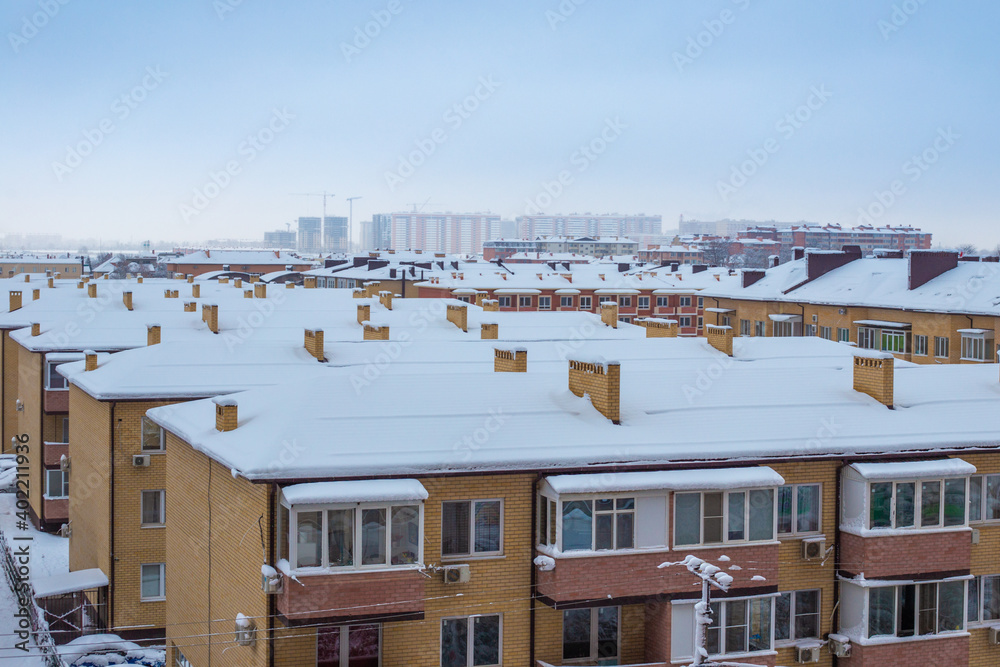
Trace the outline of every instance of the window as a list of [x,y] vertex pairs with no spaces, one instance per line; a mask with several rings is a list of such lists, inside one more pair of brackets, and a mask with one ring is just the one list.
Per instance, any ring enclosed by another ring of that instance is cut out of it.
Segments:
[[590,662],[614,660],[619,657],[620,631],[620,609],[616,607],[604,607],[600,608],[567,610],[563,612],[563,661],[573,661],[578,660]]
[[913,354],[920,356],[926,356],[928,352],[928,337],[925,335],[913,335]]
[[511,307],[511,296],[499,296],[498,299],[499,303],[499,307],[503,308],[507,308]]
[[712,622],[706,629],[706,647],[709,655],[720,655],[770,650],[772,642],[771,619],[772,613],[772,597],[718,601],[711,603]]
[[865,327],[858,327],[858,347],[864,349],[876,349],[876,337],[878,330],[873,328]]
[[816,336],[816,331],[817,327],[813,324],[805,324],[803,331],[804,331],[803,335],[808,337],[812,337]]
[[821,488],[819,484],[784,485],[778,489],[778,518],[777,531],[779,535],[818,533],[820,529],[821,503]]
[[820,337],[827,340],[832,340],[832,328],[827,326],[821,326],[820,329]]
[[881,350],[887,352],[904,354],[907,352],[906,339],[906,332],[895,330],[881,330]]
[[165,447],[165,432],[160,427],[147,417],[143,417],[141,426],[142,432],[142,440],[141,447],[142,451],[163,451]]
[[941,337],[935,336],[934,340],[935,348],[935,357],[940,358],[945,358],[949,357],[949,346],[950,340],[946,337]]
[[539,505],[538,544],[555,547],[557,542],[556,538],[558,517],[557,514],[557,501],[544,496],[539,496],[538,507]]
[[691,327],[692,323],[692,318],[689,316],[683,316],[679,318],[679,326],[683,328],[687,328]]
[[141,525],[146,526],[161,525],[165,524],[165,490],[148,490],[141,492]]
[[68,380],[60,374],[55,368],[66,361],[56,361],[46,363],[46,390],[68,390]]
[[656,296],[656,307],[669,307],[669,296]]
[[961,359],[966,360],[992,362],[994,357],[992,331],[989,336],[982,334],[971,334],[963,333],[961,339]]
[[909,637],[963,631],[965,607],[965,581],[950,581],[869,588],[869,637],[882,636]]
[[849,329],[845,328],[837,327],[837,338],[838,342],[850,342]]
[[775,640],[779,641],[818,638],[820,634],[820,590],[807,590],[781,593],[775,600]]
[[579,305],[580,310],[590,310],[592,307],[592,297],[588,296],[581,296],[580,299],[580,307]]
[[650,305],[650,296],[638,296],[638,308],[644,310],[649,309]]
[[1000,520],[1000,473],[991,475],[973,475],[969,481],[969,521],[991,521]]
[[296,568],[383,568],[389,566],[405,566],[419,563],[422,557],[421,542],[422,507],[418,505],[401,505],[381,506],[364,504],[318,509],[294,509],[288,512],[288,519],[282,511],[282,525],[288,525],[293,553],[289,559]]
[[532,306],[532,296],[519,296],[518,303],[519,307],[523,308]]
[[681,296],[679,302],[680,307],[690,307],[692,302],[691,297],[689,296]]
[[502,624],[500,615],[485,615],[443,619],[441,631],[441,667],[495,667],[501,664],[501,642]]
[[968,582],[968,623],[995,621],[1000,619],[1000,575],[988,575],[984,576],[976,576]]
[[599,499],[571,500],[562,502],[562,527],[563,551],[584,550],[609,550],[634,548],[635,516],[635,499],[632,497]]
[[697,328],[702,329],[703,327],[703,317],[698,316],[697,321]]
[[573,296],[560,296],[560,306],[565,308],[573,306]]
[[343,626],[326,626],[317,629],[317,667],[363,667],[380,664],[380,625],[375,624]]
[[674,546],[775,540],[774,511],[774,489],[757,489],[740,491],[674,493],[675,519]]
[[610,296],[599,296],[598,299],[598,303],[601,304],[605,303],[614,302],[615,301],[614,297]]
[[442,503],[442,556],[456,556],[498,554],[502,552],[502,500],[476,500],[474,501],[446,502]]
[[726,327],[730,327],[733,325],[733,321],[731,317],[728,315],[723,315],[722,318],[722,326]]
[[540,310],[547,310],[551,309],[551,296],[539,296],[539,304],[538,306]]
[[698,308],[703,308],[704,303],[704,299],[703,297],[699,297],[698,296],[697,303]]
[[763,321],[755,321],[754,326],[754,336],[762,337],[766,335],[766,323]]
[[165,563],[154,563],[152,564],[141,564],[140,569],[141,587],[140,596],[143,601],[161,600],[165,599]]
[[740,319],[740,336],[744,336],[749,337],[751,334],[751,321],[747,319]]
[[927,528],[961,526],[966,524],[966,478],[954,478],[953,479],[887,482],[871,482],[869,486],[870,508],[870,528],[916,528]]
[[50,469],[45,471],[46,479],[45,495],[47,499],[66,498],[69,496],[69,474],[59,469]]
[[61,429],[56,435],[58,439],[57,442],[62,443],[69,443],[70,430],[69,429],[69,417],[63,417],[57,421],[57,426],[61,427]]
[[619,303],[620,307],[630,307],[632,304],[632,300],[631,296],[619,296]]

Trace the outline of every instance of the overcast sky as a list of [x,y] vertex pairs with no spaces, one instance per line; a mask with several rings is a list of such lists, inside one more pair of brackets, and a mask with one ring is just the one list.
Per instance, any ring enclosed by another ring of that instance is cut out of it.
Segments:
[[501,2],[186,0],[142,2],[63,0],[7,0],[2,7],[0,233],[39,232],[127,239],[255,238],[300,216],[321,213],[321,198],[291,194],[329,191],[328,215],[347,215],[346,197],[356,196],[354,221],[428,201],[423,211],[491,211],[511,218],[529,211],[660,213],[668,230],[679,217],[916,225],[933,232],[938,242],[997,245],[997,182],[1000,3],[984,1],[900,0],[636,0],[505,0]]

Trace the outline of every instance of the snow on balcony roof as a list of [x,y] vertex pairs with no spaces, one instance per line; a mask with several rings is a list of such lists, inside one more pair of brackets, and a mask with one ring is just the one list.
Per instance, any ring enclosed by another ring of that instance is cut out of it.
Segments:
[[798,314],[769,314],[768,316],[772,321],[779,322],[802,322],[802,315]]
[[100,568],[92,568],[31,579],[35,598],[43,598],[99,588],[109,585],[109,579]]
[[692,470],[674,470],[668,471],[562,475],[545,477],[546,484],[558,495],[662,490],[683,491],[713,489],[769,488],[784,484],[783,477],[769,467],[735,468]]
[[872,327],[891,328],[910,328],[913,326],[909,323],[881,320],[859,320],[852,322],[856,325]]
[[735,312],[735,309],[727,308],[720,308],[711,307],[703,309],[705,312],[720,313],[728,313]]
[[577,295],[581,294],[581,290],[572,288],[562,288],[554,291],[554,294],[559,295]]
[[636,289],[622,287],[624,288],[603,288],[595,289],[593,293],[600,295],[635,295],[640,294],[640,290]]
[[343,481],[306,483],[287,486],[282,489],[283,499],[292,505],[374,502],[422,501],[428,499],[428,493],[424,486],[416,479],[392,479],[386,480]]
[[958,329],[957,332],[961,334],[978,335],[984,335],[990,337],[994,336],[994,330],[990,329],[968,328],[970,329]]
[[975,466],[957,458],[950,458],[932,461],[895,462],[875,463],[856,463],[851,466],[864,478],[872,481],[891,480],[940,478],[972,475],[976,473]]
[[493,292],[498,295],[536,295],[541,294],[541,290],[530,288],[507,288],[503,289],[497,289]]

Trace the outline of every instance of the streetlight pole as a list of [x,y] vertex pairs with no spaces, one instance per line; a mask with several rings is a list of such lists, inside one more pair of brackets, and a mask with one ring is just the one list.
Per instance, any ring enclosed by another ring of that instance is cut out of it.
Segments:
[[349,207],[349,223],[348,227],[347,250],[349,254],[351,250],[353,228],[353,201],[362,198],[362,196],[348,197]]

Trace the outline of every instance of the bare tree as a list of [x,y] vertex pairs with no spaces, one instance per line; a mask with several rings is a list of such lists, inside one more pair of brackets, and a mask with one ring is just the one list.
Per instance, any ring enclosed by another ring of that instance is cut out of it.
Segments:
[[702,246],[703,258],[708,265],[714,267],[721,267],[728,266],[730,261],[730,244],[728,240],[724,239],[714,239],[706,243]]

